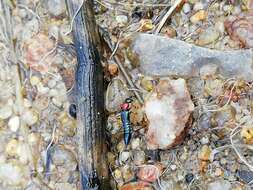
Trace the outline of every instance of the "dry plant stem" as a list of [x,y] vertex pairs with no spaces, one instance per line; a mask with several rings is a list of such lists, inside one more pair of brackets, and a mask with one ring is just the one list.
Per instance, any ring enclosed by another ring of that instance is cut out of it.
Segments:
[[[125,3],[114,1],[108,0],[104,0],[104,2],[117,5],[126,6],[130,6],[137,7],[135,6],[146,7],[165,7],[169,5],[165,3],[131,3],[123,2]],[[97,1],[99,0],[95,0]]]
[[[131,89],[136,89],[136,87],[132,81],[126,70],[120,60],[116,54],[115,56],[113,56],[114,61],[115,61],[123,75]],[[111,51],[112,53],[113,51],[113,47],[111,43],[110,37],[104,35],[104,39]],[[133,91],[136,97],[142,106],[144,103],[144,101],[142,97],[139,92],[135,90],[136,91]]]
[[[114,56],[114,59],[117,64],[119,67],[121,71],[128,83],[131,88],[136,89],[136,88],[130,77],[122,64],[117,56]],[[139,102],[143,105],[144,103],[144,101],[142,97],[139,92],[135,90],[136,91],[133,91],[135,95]]]
[[113,51],[109,59],[112,59],[113,55],[114,56],[118,49],[119,45],[121,41],[120,39],[123,33],[123,32],[124,31],[120,32],[119,37]]
[[103,2],[99,0],[95,0],[97,3],[106,8],[110,10],[116,11],[115,10],[126,13],[129,13],[129,11],[117,8],[116,10],[116,8],[112,8],[111,5],[107,5],[106,3],[108,2]]
[[183,0],[176,0],[176,2],[174,4],[168,11],[159,23],[156,30],[155,30],[154,34],[158,34],[161,30],[168,18],[169,18],[176,8],[182,1]]
[[43,56],[39,62],[38,65],[42,65],[41,64],[45,66],[43,62],[49,57],[47,56],[49,56],[56,51],[57,47],[58,41],[56,41],[54,47],[50,50],[44,55]]
[[67,36],[68,35],[72,32],[73,28],[73,24],[75,19],[77,15],[81,9],[83,5],[85,0],[82,0],[82,2],[73,16],[71,20],[70,26],[70,30],[63,34]]
[[233,148],[235,152],[241,161],[252,171],[253,171],[253,165],[250,164],[246,159],[240,152],[237,148],[235,143],[234,142],[233,137],[237,135],[240,131],[241,130],[237,131],[235,131],[243,127],[239,126],[241,125],[238,126],[234,129],[232,131],[230,135],[230,139],[231,145]]
[[46,149],[46,156],[47,154],[47,153],[49,149],[53,143],[55,138],[55,133],[57,126],[55,123],[52,133],[52,135],[51,140]]
[[[234,82],[233,86],[230,91],[229,98],[225,104],[221,107],[217,109],[209,110],[204,111],[203,113],[214,112],[222,111],[230,102],[232,98],[232,94],[235,87],[236,87],[235,83]],[[204,108],[206,108],[215,106],[217,105],[211,105],[207,104],[202,106],[204,106]],[[223,95],[218,96],[221,97],[225,95]]]
[[41,19],[40,19],[39,15],[37,15],[34,11],[30,9],[26,6],[22,4],[17,4],[17,6],[25,9],[31,13],[37,18],[40,23],[41,23]]

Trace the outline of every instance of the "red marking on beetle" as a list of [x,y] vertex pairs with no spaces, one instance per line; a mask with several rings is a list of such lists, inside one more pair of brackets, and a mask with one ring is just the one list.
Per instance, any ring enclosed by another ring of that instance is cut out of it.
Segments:
[[121,110],[126,111],[130,109],[130,107],[129,103],[124,103],[122,104],[121,105]]

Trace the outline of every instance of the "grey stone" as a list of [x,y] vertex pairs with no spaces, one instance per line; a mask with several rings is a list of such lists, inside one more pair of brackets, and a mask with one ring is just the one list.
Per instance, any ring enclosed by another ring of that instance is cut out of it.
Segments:
[[212,182],[207,185],[207,190],[231,190],[232,188],[232,186],[230,182],[226,180],[218,180],[213,182]]
[[240,170],[237,172],[237,176],[238,176],[240,180],[246,183],[252,183],[253,179],[253,172],[251,171],[244,170]]
[[165,37],[148,34],[138,34],[134,37],[133,42],[131,47],[133,52],[137,54],[139,58],[140,71],[145,75],[161,77],[162,76],[173,76],[190,78],[191,77],[197,77],[200,73],[200,69],[204,66],[211,64],[212,65],[217,65],[219,73],[225,77],[231,78],[232,77],[244,79],[248,81],[253,81],[252,61],[253,63],[253,53],[251,49],[238,50],[224,51],[213,50],[186,43],[182,41]]

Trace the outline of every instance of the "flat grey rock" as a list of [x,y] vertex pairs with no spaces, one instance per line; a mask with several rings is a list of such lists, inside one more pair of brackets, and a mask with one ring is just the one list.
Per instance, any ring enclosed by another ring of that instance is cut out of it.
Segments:
[[139,34],[134,37],[133,42],[131,46],[133,52],[139,56],[140,65],[140,69],[143,74],[147,75],[160,77],[165,76],[169,76],[186,77],[186,78],[199,76],[200,70],[203,66],[208,65],[214,65],[218,67],[218,72],[223,76],[229,78],[233,77],[238,78],[244,79],[248,81],[253,81],[253,72],[252,68],[253,58],[253,54],[252,49],[237,50],[227,51],[222,51],[214,50],[197,46],[178,40],[160,36],[149,34]]

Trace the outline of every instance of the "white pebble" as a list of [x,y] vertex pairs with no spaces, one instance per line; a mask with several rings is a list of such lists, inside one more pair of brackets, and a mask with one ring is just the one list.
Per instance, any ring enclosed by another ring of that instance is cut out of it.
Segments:
[[194,5],[193,10],[196,11],[204,9],[204,7],[203,3],[199,2],[198,2]]
[[232,187],[231,183],[229,181],[225,180],[218,180],[213,182],[212,182],[207,185],[207,190],[230,190]]
[[19,144],[17,140],[15,139],[11,139],[6,145],[5,149],[5,153],[10,156],[16,156],[17,154],[17,148]]
[[55,16],[59,16],[65,12],[66,10],[65,1],[63,0],[48,0],[47,6],[48,4],[48,10],[51,14]]
[[39,139],[39,134],[33,133],[32,133],[28,135],[28,141],[30,145],[36,145],[34,144],[38,143]]
[[138,149],[140,146],[140,139],[138,138],[134,139],[131,141],[131,148],[134,149]]
[[126,151],[123,152],[122,151],[119,157],[119,158],[121,162],[125,162],[129,159],[130,155],[130,152]]
[[56,86],[57,82],[56,81],[52,79],[52,81],[51,79],[48,83],[48,87],[50,88],[54,88]]
[[116,20],[119,25],[121,26],[126,24],[128,20],[128,17],[125,15],[118,15],[117,17],[116,15]]
[[224,23],[223,21],[217,21],[215,24],[215,29],[221,33],[222,34],[223,34],[225,30]]
[[29,100],[25,98],[24,101],[24,107],[29,108],[33,105],[32,104]]
[[59,35],[59,27],[55,25],[53,25],[49,27],[49,31],[48,32],[49,36],[51,36],[55,38],[56,39],[58,39]]
[[23,113],[22,117],[23,121],[25,121],[27,125],[31,125],[29,126],[36,124],[39,118],[39,117],[38,113],[33,110],[27,110]]
[[40,78],[36,76],[32,76],[30,79],[30,82],[32,86],[33,86],[37,85],[40,81]]
[[185,3],[183,7],[183,11],[186,15],[187,14],[191,11],[191,7],[189,3]]
[[52,100],[53,104],[57,107],[61,107],[62,105],[62,103],[59,98],[54,97],[53,99],[52,97]]
[[177,168],[178,167],[174,164],[173,163],[170,167],[172,171],[175,171]]
[[24,176],[21,168],[19,165],[11,163],[4,163],[0,165],[0,180],[3,181],[9,185],[14,186],[19,186],[22,181]]
[[9,127],[12,132],[15,132],[19,129],[20,125],[20,118],[18,116],[14,116],[10,118],[8,124]]
[[207,144],[209,143],[209,138],[207,137],[203,137],[201,140],[201,144],[204,144],[202,145]]
[[27,13],[25,9],[19,9],[18,12],[18,16],[21,18],[25,18],[27,15]]
[[60,94],[59,93],[58,91],[54,89],[50,89],[49,92],[49,97],[54,97]]
[[9,118],[12,114],[12,107],[8,105],[6,105],[0,108],[0,119],[5,119]]
[[44,87],[42,83],[40,83],[42,82],[38,83],[37,88],[39,94],[47,94],[49,92],[49,88],[48,87]]

